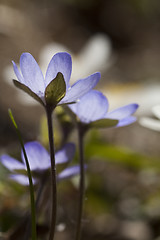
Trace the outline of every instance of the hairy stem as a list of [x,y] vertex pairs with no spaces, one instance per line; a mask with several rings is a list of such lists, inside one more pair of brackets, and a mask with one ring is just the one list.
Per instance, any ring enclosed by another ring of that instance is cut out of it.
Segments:
[[51,108],[47,108],[46,111],[47,115],[48,129],[49,142],[50,150],[51,170],[51,188],[52,186],[51,195],[51,199],[52,203],[51,210],[51,222],[50,227],[49,240],[53,240],[54,238],[56,223],[57,204],[57,190],[56,175],[55,158],[54,141],[53,132],[52,115],[52,110],[49,109]]

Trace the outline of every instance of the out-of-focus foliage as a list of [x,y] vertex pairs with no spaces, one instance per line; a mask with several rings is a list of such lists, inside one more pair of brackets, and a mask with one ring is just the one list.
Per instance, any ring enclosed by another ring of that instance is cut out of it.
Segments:
[[117,146],[109,144],[108,144],[99,137],[98,133],[97,133],[93,131],[91,135],[89,140],[86,145],[86,156],[88,159],[97,158],[102,160],[119,164],[121,164],[125,167],[128,167],[133,169],[134,170],[140,170],[146,168],[153,168],[157,170],[158,171],[160,171],[160,159],[155,157],[148,157],[147,155],[143,155],[138,153],[136,153],[124,147]]
[[[98,1],[92,0],[60,0],[54,1],[50,0],[24,1],[10,1],[2,0],[0,8],[0,27],[1,73],[8,64],[20,54],[24,51],[30,51],[38,58],[42,48],[52,42],[58,42],[73,52],[78,59],[78,52],[82,56],[81,50],[89,40],[97,34],[102,33],[109,38],[112,48],[113,55],[111,61],[113,65],[104,60],[104,67],[101,85],[106,91],[106,95],[112,93],[112,89],[107,84],[116,85],[116,91],[114,100],[116,104],[120,104],[119,100],[125,96],[125,102],[132,93],[137,102],[137,95],[144,98],[140,107],[143,113],[145,106],[150,107],[149,105],[154,98],[156,102],[160,77],[159,64],[160,55],[159,46],[160,0],[138,0],[102,0]],[[85,211],[83,222],[83,239],[104,240],[152,240],[159,239],[160,233],[160,169],[159,134],[136,126],[132,126],[125,131],[120,130],[116,136],[111,138],[107,136],[104,141],[104,135],[94,131],[87,134],[85,144],[85,158],[88,166],[86,174],[86,188]],[[1,75],[1,92],[0,96],[1,104],[1,126],[0,133],[1,147],[0,151],[10,151],[12,155],[17,157],[18,147],[13,129],[9,125],[7,110],[8,106],[15,108],[15,115],[20,123],[26,141],[35,139],[39,132],[39,139],[44,146],[48,147],[47,127],[46,119],[42,118],[39,128],[39,120],[43,113],[37,106],[24,106],[11,86],[6,83]],[[8,179],[8,172],[1,165],[0,172],[0,231],[12,230],[27,215],[29,207],[29,190]],[[76,199],[78,199],[77,178],[72,179],[58,185],[59,200],[57,230],[60,224],[64,224],[64,230],[57,233],[56,239],[70,240],[75,226]],[[70,120],[63,112],[58,110],[58,114],[54,119],[55,143],[58,150],[63,142],[70,140],[77,142],[75,130],[70,136],[71,131],[74,127]],[[50,187],[47,185],[43,193],[44,198],[41,204],[42,212],[39,217],[39,224],[49,216],[48,205]],[[78,74],[84,71],[78,61],[76,65],[81,67]],[[97,63],[95,71],[99,70],[101,65]],[[130,85],[130,81],[136,85],[136,89]],[[125,86],[125,91],[121,92],[121,85]],[[115,144],[117,135],[121,139]],[[114,135],[113,134],[109,129],[109,136]],[[151,86],[145,83],[150,80]],[[12,78],[7,74],[9,82]],[[141,82],[141,91],[138,91]],[[145,99],[148,104],[143,104]],[[75,160],[77,163],[78,156]],[[87,66],[87,62],[83,64]]]

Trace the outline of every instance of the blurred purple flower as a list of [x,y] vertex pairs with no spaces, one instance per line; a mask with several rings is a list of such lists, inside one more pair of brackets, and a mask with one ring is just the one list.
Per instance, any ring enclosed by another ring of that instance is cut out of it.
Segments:
[[118,123],[116,123],[115,127],[120,127],[128,125],[136,121],[136,117],[132,116],[137,109],[138,108],[138,104],[133,103],[133,104],[126,105],[122,107],[116,109],[110,112],[108,112],[109,104],[107,98],[100,92],[96,90],[91,90],[86,94],[82,97],[80,98],[79,102],[75,103],[76,104],[69,105],[70,109],[76,114],[80,121],[81,122],[85,124],[89,124],[98,120],[105,119],[111,119],[118,120]]
[[[50,168],[50,157],[48,152],[47,151],[39,142],[33,141],[34,142],[29,142],[24,145],[27,155],[31,171],[42,172]],[[29,183],[28,178],[26,175],[18,174],[15,172],[17,170],[27,170],[23,153],[21,150],[21,154],[22,162],[19,161],[13,158],[8,155],[2,155],[0,159],[2,164],[8,169],[11,171],[16,173],[11,175],[10,174],[10,178],[18,182],[23,185],[28,185]],[[75,145],[72,143],[68,143],[64,145],[64,146],[61,150],[57,151],[55,155],[55,159],[56,165],[60,164],[64,164],[72,160],[73,157],[75,153]],[[57,176],[57,180],[59,181],[77,175],[79,172],[79,166],[72,166],[65,169],[59,174]],[[33,178],[33,183],[37,182],[36,178]]]
[[62,100],[58,104],[64,104],[74,102],[79,98],[85,94],[90,90],[95,87],[98,82],[100,78],[100,74],[101,73],[97,72],[91,75],[86,78],[78,80],[76,83],[71,86],[69,83],[71,75],[72,69],[72,62],[70,54],[63,52],[59,52],[53,56],[48,66],[46,73],[45,78],[44,77],[41,70],[33,57],[30,53],[23,53],[20,58],[20,68],[21,72],[19,71],[17,66],[13,60],[14,71],[17,77],[19,82],[24,85],[32,91],[37,97],[37,99],[40,99],[43,104],[46,105],[45,94],[46,87],[50,84],[52,80],[56,78],[56,77],[59,72],[63,75],[66,87],[66,93]]

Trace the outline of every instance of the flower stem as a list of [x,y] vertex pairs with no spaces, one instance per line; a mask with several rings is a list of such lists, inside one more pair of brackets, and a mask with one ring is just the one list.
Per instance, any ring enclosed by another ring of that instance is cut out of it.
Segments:
[[85,187],[85,179],[84,158],[83,141],[84,132],[83,129],[83,125],[82,127],[79,123],[78,125],[78,131],[79,151],[80,169],[80,174],[79,191],[79,195],[78,212],[77,222],[76,231],[76,235],[75,240],[80,240],[81,236],[82,223],[83,207],[84,203]]
[[29,181],[30,196],[31,206],[31,211],[32,227],[32,240],[36,240],[37,239],[36,224],[36,213],[35,204],[34,193],[34,189],[33,185],[31,172],[27,156],[23,142],[21,134],[17,125],[14,118],[12,113],[10,109],[9,110],[9,115],[14,126],[16,130],[17,135],[19,139],[19,141],[21,145],[25,160],[27,168],[28,177]]
[[49,108],[46,109],[46,110],[48,126],[48,130],[49,142],[50,151],[51,169],[51,188],[52,186],[51,193],[51,199],[52,203],[51,210],[51,223],[50,227],[49,240],[53,240],[54,238],[56,223],[57,204],[57,190],[56,175],[55,158],[54,141],[53,132],[52,115],[52,110]]

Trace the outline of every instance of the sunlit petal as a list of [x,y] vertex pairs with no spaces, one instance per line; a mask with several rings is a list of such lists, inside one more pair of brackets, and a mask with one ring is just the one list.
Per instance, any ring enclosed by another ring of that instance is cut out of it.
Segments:
[[14,61],[12,61],[13,65],[14,71],[19,81],[20,82],[24,84],[25,83],[24,79],[19,70],[17,66]]
[[63,75],[64,79],[66,83],[66,87],[68,88],[69,86],[69,82],[72,70],[72,62],[70,54],[69,54],[65,52],[62,52],[55,54],[51,60],[49,64],[46,72],[45,83],[46,86],[55,78],[58,72],[61,72]]
[[77,165],[69,167],[64,170],[59,174],[58,173],[57,180],[59,181],[70,178],[79,174],[80,173],[80,169],[79,165]]
[[[70,105],[70,107],[73,111],[79,118],[81,122],[87,123],[103,118],[106,113],[108,109],[108,101],[106,97],[100,92],[95,90],[91,90],[91,91],[84,95],[77,104],[74,104]],[[75,108],[76,106],[76,110]]]
[[116,119],[120,120],[125,118],[131,115],[137,110],[138,106],[138,104],[129,104],[114,110],[108,113],[107,113],[105,117],[108,118]]
[[[25,148],[26,152],[30,167],[31,170],[44,170],[50,167],[50,159],[49,154],[45,148],[39,143],[35,141],[36,142],[29,142],[25,144]],[[25,163],[24,155],[22,150],[22,154],[21,154],[23,162]]]
[[23,76],[24,82],[25,85],[27,86],[40,97],[44,94],[45,87],[43,74],[42,74],[41,70],[38,65],[36,61],[30,53],[23,53],[20,58],[20,68]]
[[98,72],[91,75],[86,78],[78,80],[71,88],[66,94],[66,95],[61,101],[59,104],[66,103],[74,102],[75,101],[84,95],[93,88],[94,88],[100,79],[101,75]]
[[[9,178],[13,180],[22,185],[27,186],[29,185],[29,180],[27,176],[25,175],[16,174],[12,174],[8,176],[10,177]],[[34,179],[32,179],[33,184],[36,184],[37,181]]]
[[72,143],[68,143],[64,145],[62,149],[61,149],[55,153],[55,160],[56,164],[61,164],[69,161],[72,160],[73,157],[75,153],[75,145]]
[[8,169],[11,171],[15,170],[24,169],[25,169],[25,165],[21,162],[13,158],[8,155],[2,155],[0,158],[1,163]]
[[128,116],[130,117],[127,117],[123,119],[119,120],[118,125],[117,123],[116,127],[121,127],[129,125],[133,123],[137,120],[137,118],[133,116]]

